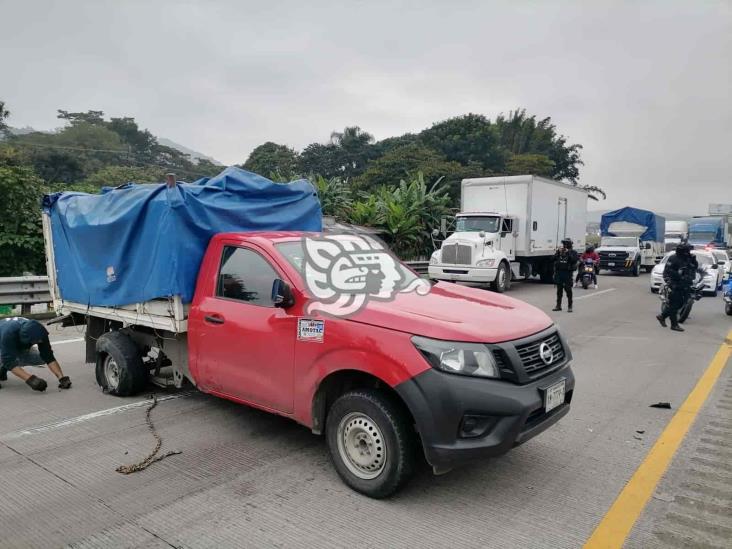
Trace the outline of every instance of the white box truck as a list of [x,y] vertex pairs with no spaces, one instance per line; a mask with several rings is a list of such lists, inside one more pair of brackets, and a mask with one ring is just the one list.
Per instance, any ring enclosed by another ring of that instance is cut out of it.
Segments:
[[667,252],[675,249],[682,241],[686,241],[688,238],[688,222],[683,220],[673,220],[671,221],[667,220],[665,224],[665,233],[664,237],[665,249]]
[[428,272],[431,279],[465,283],[471,285],[490,285],[494,291],[503,292],[509,289],[512,280],[538,275],[545,282],[551,282],[553,277],[553,256],[562,239],[571,237],[577,249],[584,249],[586,234],[587,192],[578,187],[532,175],[464,179],[461,188],[461,213],[456,215],[455,232],[443,241],[441,248],[432,254]]

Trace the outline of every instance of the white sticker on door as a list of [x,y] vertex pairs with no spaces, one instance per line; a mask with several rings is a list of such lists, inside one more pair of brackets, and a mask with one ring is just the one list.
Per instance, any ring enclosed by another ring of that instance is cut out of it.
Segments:
[[297,338],[302,341],[323,342],[324,336],[324,320],[304,319],[298,319],[298,333]]

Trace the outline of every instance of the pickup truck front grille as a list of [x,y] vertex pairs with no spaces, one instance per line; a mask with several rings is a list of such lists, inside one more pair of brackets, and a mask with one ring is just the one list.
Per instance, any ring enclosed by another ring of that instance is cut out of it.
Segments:
[[529,377],[534,378],[539,377],[549,370],[553,370],[560,364],[564,362],[565,356],[565,352],[558,334],[556,332],[540,339],[516,346],[516,350],[521,360],[524,371]]
[[600,261],[611,262],[617,261],[620,262],[626,261],[624,260],[628,258],[628,252],[624,251],[599,251]]
[[471,246],[460,244],[446,244],[442,246],[441,252],[442,250],[441,257],[442,263],[448,264],[469,265],[471,264]]

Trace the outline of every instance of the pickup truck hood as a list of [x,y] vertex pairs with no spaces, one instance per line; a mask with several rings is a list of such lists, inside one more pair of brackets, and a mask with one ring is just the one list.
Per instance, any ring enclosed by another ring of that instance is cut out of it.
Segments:
[[398,294],[393,301],[371,301],[350,320],[362,323],[437,339],[474,342],[495,343],[526,337],[552,326],[552,320],[542,311],[521,301],[499,294],[446,282],[440,282],[433,286],[427,295],[419,295],[413,292]]
[[603,246],[596,248],[595,252],[602,252],[600,251],[609,252],[638,252],[640,248],[629,246]]

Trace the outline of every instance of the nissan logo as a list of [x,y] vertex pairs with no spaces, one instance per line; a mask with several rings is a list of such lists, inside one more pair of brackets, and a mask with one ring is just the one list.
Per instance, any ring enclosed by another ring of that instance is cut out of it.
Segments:
[[542,342],[539,348],[539,355],[542,360],[546,365],[550,365],[554,359],[554,353],[550,345],[546,342]]

